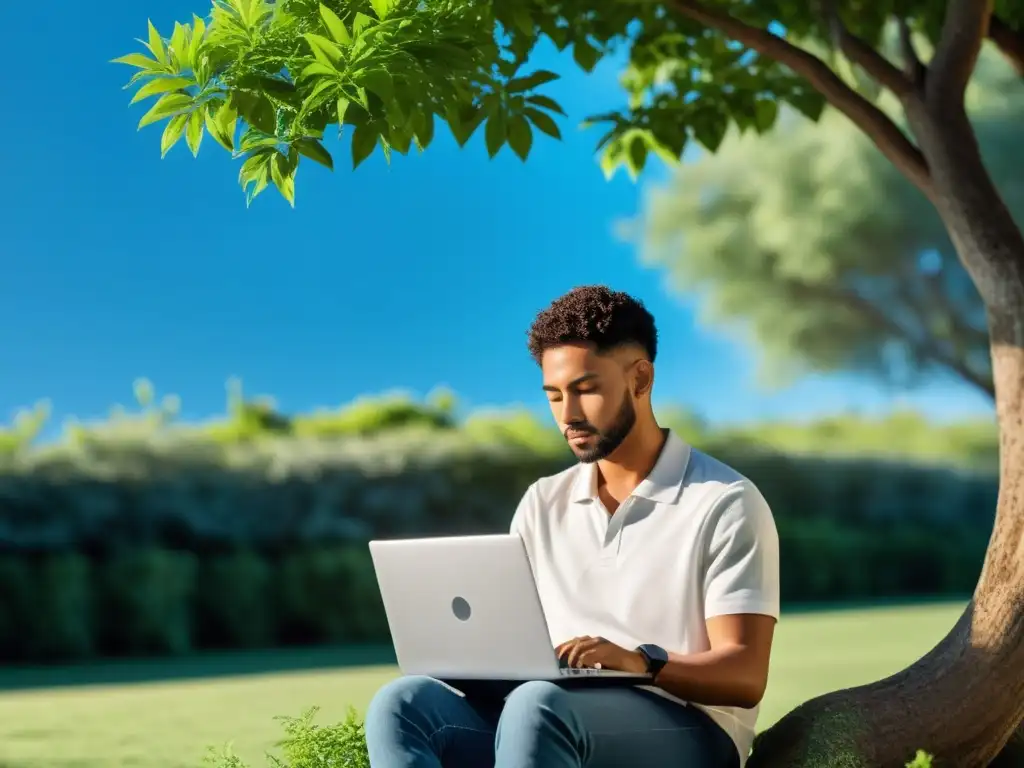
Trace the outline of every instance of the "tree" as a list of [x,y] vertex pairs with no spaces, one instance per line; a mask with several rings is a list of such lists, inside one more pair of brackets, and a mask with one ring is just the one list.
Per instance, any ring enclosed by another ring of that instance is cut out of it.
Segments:
[[[825,112],[816,124],[790,109],[784,109],[775,128],[764,137],[731,129],[719,150],[680,167],[667,185],[651,194],[643,219],[630,223],[627,235],[640,241],[646,262],[665,268],[672,283],[684,292],[702,290],[707,317],[718,327],[733,321],[752,332],[763,362],[762,371],[773,381],[790,379],[808,370],[831,372],[846,370],[877,375],[901,387],[911,387],[933,374],[951,374],[990,398],[994,395],[984,306],[939,217],[923,196],[877,151],[855,125],[836,111]],[[1014,213],[1024,212],[1024,192],[1018,180],[1024,168],[1018,125],[1024,117],[1024,88],[1014,87],[1019,74],[990,48],[980,61],[969,99],[976,131],[996,184]],[[899,103],[883,96],[878,105],[897,118]]]
[[[159,97],[141,123],[165,120],[164,149],[181,137],[197,152],[204,128],[243,159],[240,178],[253,194],[273,183],[291,200],[299,157],[333,165],[320,140],[329,124],[349,125],[355,165],[380,146],[385,153],[429,145],[437,117],[462,141],[483,123],[487,149],[493,156],[505,143],[525,158],[536,129],[556,137],[558,105],[537,90],[556,75],[527,68],[526,57],[541,35],[572,51],[576,61],[587,70],[619,44],[629,46],[630,63],[621,79],[628,93],[627,109],[591,119],[609,127],[599,144],[605,169],[642,167],[650,152],[674,161],[690,139],[716,151],[730,125],[762,132],[773,126],[782,102],[816,119],[826,103],[847,117],[934,207],[986,308],[1000,443],[1000,490],[993,532],[974,597],[953,629],[924,658],[885,680],[808,701],[760,736],[750,766],[903,765],[922,746],[948,765],[984,766],[1010,742],[1024,715],[1024,367],[1024,239],[984,164],[964,98],[981,47],[990,36],[1009,59],[1024,70],[1024,8],[1019,3],[964,0],[834,5],[730,0],[592,0],[329,0],[325,6],[314,0],[216,0],[210,19],[177,26],[166,42],[151,25],[146,54],[131,54],[120,61],[138,68],[139,94]],[[817,40],[831,47],[900,102],[899,123],[837,75],[830,56],[819,56],[796,43]],[[894,16],[902,32],[902,57],[896,64],[880,52],[882,30]],[[931,42],[935,53],[925,62],[913,48],[913,33]],[[248,126],[236,141],[238,122]]]

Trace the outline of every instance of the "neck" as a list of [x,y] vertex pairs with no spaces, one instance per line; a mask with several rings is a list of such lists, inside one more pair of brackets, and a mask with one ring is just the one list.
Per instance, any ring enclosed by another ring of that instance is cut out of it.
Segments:
[[632,431],[613,453],[598,463],[599,479],[597,483],[606,485],[615,496],[625,498],[644,480],[654,467],[667,439],[667,435],[652,416],[650,419],[638,420]]

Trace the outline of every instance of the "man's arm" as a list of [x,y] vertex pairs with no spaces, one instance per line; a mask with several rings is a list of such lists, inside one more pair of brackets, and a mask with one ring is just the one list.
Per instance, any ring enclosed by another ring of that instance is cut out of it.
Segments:
[[694,654],[669,654],[669,662],[657,675],[656,684],[675,696],[701,704],[750,708],[760,703],[767,684],[770,655],[779,608],[779,558],[777,530],[768,504],[754,485],[745,479],[731,486],[721,500],[721,507],[710,516],[703,534],[703,549],[706,566],[704,577],[704,615],[710,650]]
[[[669,653],[669,661],[657,675],[656,685],[680,699],[711,706],[729,706],[752,708],[761,702],[767,685],[770,654],[776,621],[772,616],[753,614],[738,614],[713,617],[706,622],[711,649],[705,652],[688,655]],[[647,666],[641,657],[641,670]]]

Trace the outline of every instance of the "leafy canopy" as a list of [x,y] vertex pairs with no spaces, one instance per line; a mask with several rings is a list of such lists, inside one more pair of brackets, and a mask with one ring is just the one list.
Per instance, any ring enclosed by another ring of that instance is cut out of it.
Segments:
[[[951,374],[990,397],[994,393],[984,306],[934,208],[845,116],[829,110],[816,125],[783,109],[779,129],[761,138],[730,131],[718,152],[680,167],[666,187],[653,192],[639,230],[645,260],[666,270],[672,283],[687,292],[700,291],[712,323],[737,325],[753,333],[767,379],[783,382],[807,371],[869,373],[902,386],[911,386],[930,374]],[[983,52],[967,101],[991,176],[1014,214],[1024,217],[1024,148],[1018,138],[1024,112],[1024,89],[1006,60],[990,49]],[[895,99],[882,97],[878,104],[897,119]]]
[[[177,24],[167,39],[150,23],[144,51],[114,60],[137,69],[128,85],[140,85],[132,100],[154,99],[138,126],[164,122],[160,151],[165,154],[183,138],[193,153],[198,153],[205,132],[242,162],[239,179],[250,200],[272,184],[294,205],[296,169],[306,159],[332,168],[335,162],[321,141],[329,127],[347,128],[353,167],[379,148],[387,156],[429,146],[438,121],[446,123],[461,146],[483,124],[487,150],[492,157],[506,145],[524,160],[530,152],[536,131],[559,139],[561,107],[542,91],[558,75],[528,66],[528,55],[543,36],[561,50],[571,47],[574,59],[587,72],[617,46],[629,46],[630,63],[621,80],[628,94],[627,109],[590,118],[608,128],[599,142],[606,174],[623,165],[635,176],[653,152],[672,162],[693,138],[711,151],[717,148],[730,124],[765,131],[774,124],[780,99],[815,119],[824,105],[821,97],[788,69],[652,2],[530,2],[526,0],[283,0],[216,0],[208,17]],[[756,11],[736,2],[748,22],[763,25],[785,16],[785,8],[768,3]],[[791,31],[807,34],[810,19],[784,19]]]

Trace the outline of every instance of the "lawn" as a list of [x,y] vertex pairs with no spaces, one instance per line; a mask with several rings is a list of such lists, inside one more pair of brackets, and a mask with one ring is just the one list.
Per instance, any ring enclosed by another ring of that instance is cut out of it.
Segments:
[[[171,768],[200,765],[206,745],[235,741],[237,751],[261,767],[263,754],[280,734],[275,715],[296,715],[312,704],[320,705],[322,722],[341,719],[350,704],[362,709],[380,684],[398,674],[394,666],[379,663],[388,656],[379,649],[321,650],[221,655],[176,661],[113,663],[68,669],[34,670],[0,670],[0,768],[71,768],[127,766],[142,768]],[[820,692],[869,681],[895,670],[923,653],[950,628],[962,607],[961,603],[793,614],[785,617],[778,629],[768,695],[763,705],[760,727],[768,726],[797,703]]]

